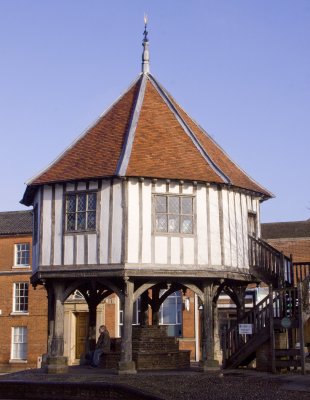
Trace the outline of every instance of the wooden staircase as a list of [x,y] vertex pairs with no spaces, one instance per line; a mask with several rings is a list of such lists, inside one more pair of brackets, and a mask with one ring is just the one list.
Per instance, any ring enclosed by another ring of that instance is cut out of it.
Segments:
[[[280,368],[301,368],[302,373],[305,373],[305,359],[303,329],[305,323],[310,316],[309,297],[310,271],[310,262],[304,263],[293,263],[292,260],[262,240],[249,237],[249,260],[251,273],[260,280],[269,285],[269,294],[262,300],[235,322],[231,328],[223,332],[223,368],[236,368],[240,366],[247,365],[254,359],[259,348],[265,343],[269,343],[270,365],[269,369],[273,372]],[[252,334],[239,334],[239,324],[249,324],[252,328]],[[286,346],[276,347],[276,339],[281,335],[285,337]],[[296,342],[303,344],[296,348]]]

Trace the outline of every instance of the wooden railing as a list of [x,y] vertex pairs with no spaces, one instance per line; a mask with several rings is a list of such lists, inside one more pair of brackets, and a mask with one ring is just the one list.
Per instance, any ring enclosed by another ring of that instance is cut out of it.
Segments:
[[[298,293],[297,288],[284,288],[277,290],[271,292],[254,307],[250,310],[241,318],[237,320],[234,326],[227,330],[224,330],[222,343],[223,347],[223,352],[224,368],[229,363],[230,359],[239,352],[243,352],[246,358],[247,352],[243,350],[249,345],[253,349],[255,349],[255,339],[259,342],[263,335],[267,338],[270,337],[270,324],[274,318],[281,319],[285,317],[289,318],[292,320],[298,320],[299,316],[299,310]],[[239,333],[239,324],[252,324],[252,334],[248,334],[244,335]]]
[[264,275],[267,281],[266,283],[273,283],[277,282],[279,287],[284,286],[285,283],[290,286],[293,281],[293,277],[292,260],[266,242],[258,238],[253,237],[249,235],[249,266],[261,272],[262,275]]
[[[223,332],[223,355],[224,361],[227,360],[237,352],[256,334],[260,332],[267,327],[270,319],[269,296],[268,295],[254,307],[250,310],[241,318],[228,330]],[[252,324],[253,330],[251,335],[245,335],[239,334],[239,324]]]

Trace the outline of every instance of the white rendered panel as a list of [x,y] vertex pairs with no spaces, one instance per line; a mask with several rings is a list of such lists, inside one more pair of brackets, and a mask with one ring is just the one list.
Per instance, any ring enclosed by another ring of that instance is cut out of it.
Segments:
[[76,235],[76,263],[79,265],[83,265],[85,262],[85,256],[84,258],[85,250],[84,239],[84,235]]
[[192,237],[188,238],[184,237],[183,240],[183,263],[185,264],[189,264],[193,265],[195,261],[194,260],[194,238]]
[[260,202],[258,198],[255,199],[256,205],[257,222],[257,226],[258,236],[259,237],[261,236],[261,232],[260,215]]
[[110,191],[110,182],[103,179],[102,184],[101,195],[101,199],[100,228],[99,226],[100,232],[100,264],[108,264],[108,259],[109,227],[109,213]]
[[221,265],[221,250],[220,235],[219,214],[218,195],[217,190],[210,186],[209,191],[210,213],[210,223],[211,245],[212,250],[211,255],[211,265]]
[[73,236],[69,236],[67,235],[65,236],[64,237],[64,264],[67,265],[72,265],[73,263],[74,240]]
[[184,184],[182,188],[182,193],[185,194],[193,194],[193,186],[189,184]]
[[223,205],[222,203],[223,217],[223,232],[224,250],[224,265],[227,266],[231,266],[231,253],[230,232],[230,226],[229,205],[229,201],[228,192],[225,188],[222,191],[222,199]]
[[243,267],[244,263],[243,248],[243,239],[244,241],[242,229],[241,206],[240,194],[235,192],[235,199],[236,219],[236,228],[237,242],[238,262],[238,267]]
[[142,248],[142,263],[151,263],[151,249],[152,227],[152,186],[150,181],[144,181],[142,188],[142,195],[143,213],[142,217],[143,221],[142,220],[143,225]]
[[40,217],[41,213],[40,204],[40,198],[41,198],[40,194],[40,190],[37,190],[34,200],[34,209],[36,205],[37,207],[37,216],[38,220],[36,225],[38,230],[37,235],[37,243],[34,245],[33,243],[32,260],[32,270],[33,272],[37,271],[39,264],[39,249],[41,244],[40,241]]
[[234,197],[235,193],[233,192],[229,192],[229,215],[230,221],[229,219],[230,225],[230,230],[231,250],[231,263],[233,267],[237,267],[237,250],[236,231],[236,227],[235,212]]
[[166,191],[166,182],[164,181],[157,181],[155,185],[155,192],[158,193],[165,193]]
[[98,189],[98,181],[90,181],[89,184],[89,188],[90,190],[94,190]]
[[52,225],[52,187],[44,185],[43,206],[43,219],[42,242],[42,265],[50,265],[51,255],[51,247]]
[[197,189],[196,198],[197,222],[197,230],[198,252],[198,264],[208,264],[208,249],[207,226],[207,212],[206,187],[198,185]]
[[111,253],[112,263],[121,263],[122,236],[122,219],[123,215],[122,210],[122,186],[120,181],[116,181],[113,185],[113,206],[112,229],[112,249]]
[[169,193],[175,194],[179,194],[180,191],[179,184],[175,182],[170,182],[169,185]]
[[72,183],[67,183],[66,186],[66,191],[74,191],[75,189],[75,185]]
[[168,238],[165,236],[156,236],[155,239],[155,263],[158,264],[167,264],[167,252]]
[[171,264],[179,264],[181,263],[180,254],[180,237],[171,237]]
[[62,233],[63,221],[63,186],[61,185],[56,185],[55,188],[55,216],[54,239],[54,265],[60,265],[62,261],[62,237],[63,231]]
[[248,219],[247,200],[247,196],[243,194],[241,196],[241,207],[242,215],[243,229],[243,233],[244,241],[243,239],[244,253],[244,267],[248,267],[249,266],[248,257],[248,240],[247,223]]
[[139,262],[139,215],[140,211],[139,202],[139,182],[132,179],[128,181],[128,262],[130,263]]
[[79,191],[85,191],[86,189],[86,183],[84,182],[79,182],[77,188]]
[[88,241],[88,264],[97,264],[97,235],[95,234],[89,234],[87,239]]

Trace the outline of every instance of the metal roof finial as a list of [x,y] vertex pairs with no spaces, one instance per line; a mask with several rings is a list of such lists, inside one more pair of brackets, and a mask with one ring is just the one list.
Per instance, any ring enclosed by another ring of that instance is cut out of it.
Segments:
[[149,57],[149,46],[148,35],[147,26],[148,18],[146,14],[144,14],[144,20],[145,28],[143,33],[144,37],[142,44],[143,48],[142,61],[142,72],[144,73],[148,73],[150,72]]

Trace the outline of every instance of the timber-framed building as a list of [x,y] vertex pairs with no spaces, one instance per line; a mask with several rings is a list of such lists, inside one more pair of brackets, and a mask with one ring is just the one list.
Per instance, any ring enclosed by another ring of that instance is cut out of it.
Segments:
[[273,196],[235,164],[214,140],[187,114],[150,72],[148,36],[145,28],[143,44],[142,71],[133,83],[103,115],[47,168],[28,182],[22,203],[34,209],[33,262],[32,285],[44,285],[48,294],[48,311],[49,339],[47,367],[50,372],[62,372],[67,368],[64,353],[64,302],[76,290],[83,294],[89,309],[88,343],[90,349],[94,347],[97,305],[113,293],[118,297],[123,309],[123,325],[121,353],[118,369],[120,373],[131,373],[137,371],[132,355],[132,323],[134,302],[141,298],[140,325],[148,325],[150,311],[153,326],[158,323],[158,312],[163,301],[174,292],[189,289],[198,296],[202,308],[201,364],[204,369],[217,365],[215,337],[217,299],[223,291],[233,299],[240,315],[244,314],[244,292],[249,283],[258,281],[251,267],[249,234],[256,240],[260,235],[260,203]]

